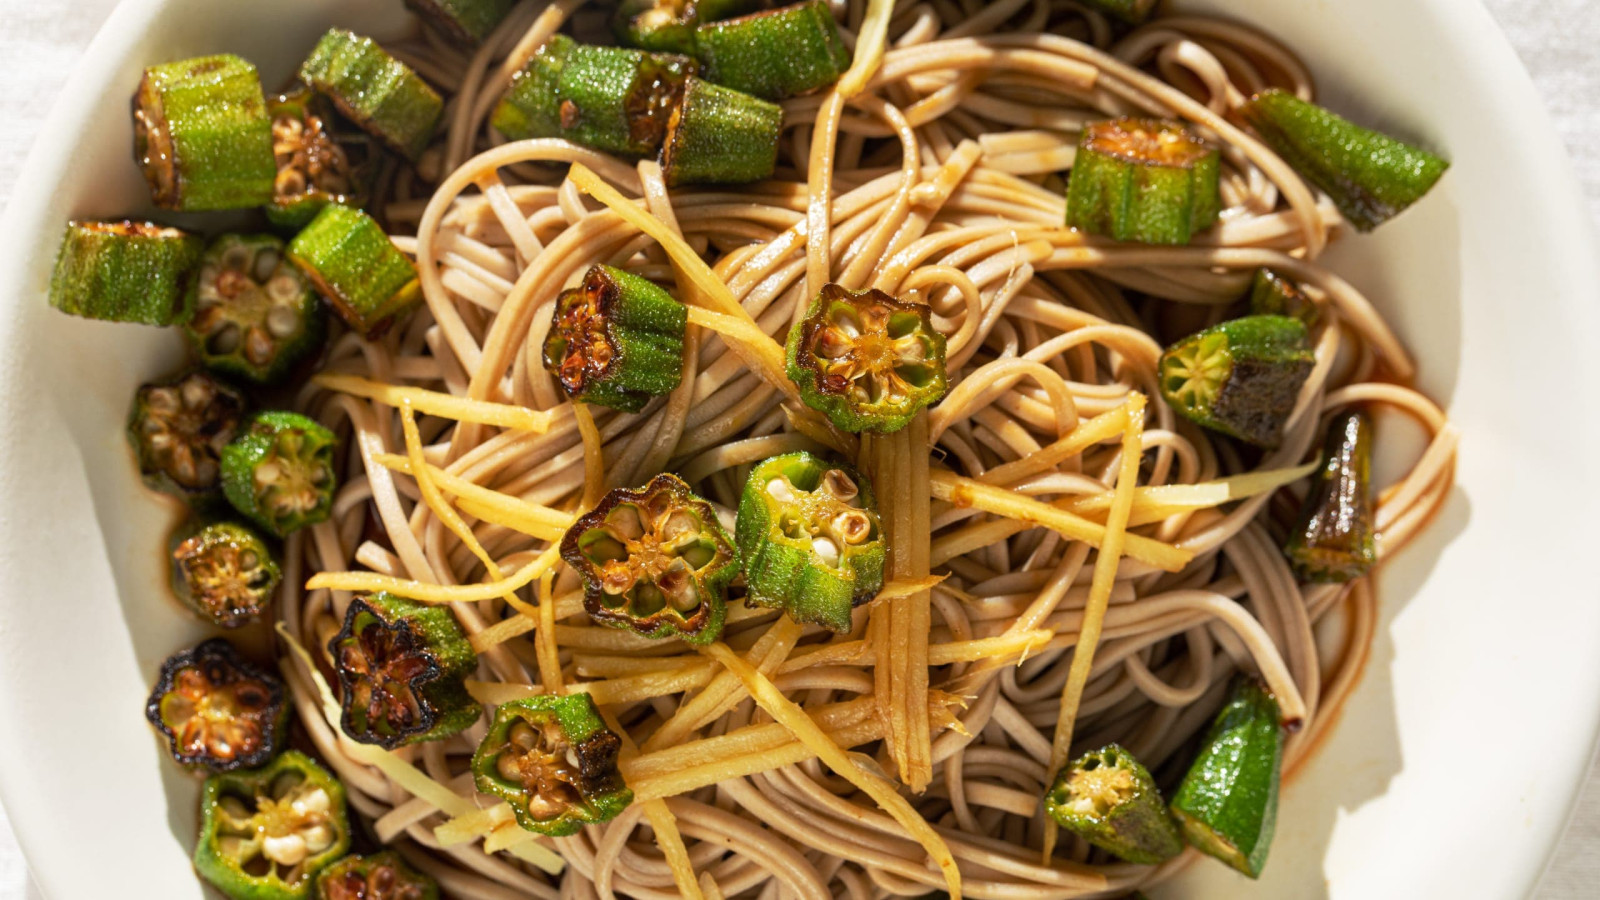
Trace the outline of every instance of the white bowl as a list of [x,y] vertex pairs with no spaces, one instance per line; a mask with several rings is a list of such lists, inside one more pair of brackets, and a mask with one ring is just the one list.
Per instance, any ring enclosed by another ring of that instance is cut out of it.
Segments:
[[[1457,490],[1433,529],[1381,574],[1383,617],[1369,670],[1330,740],[1285,791],[1271,863],[1256,885],[1217,865],[1197,865],[1158,896],[1295,898],[1518,897],[1529,891],[1554,847],[1583,776],[1600,719],[1600,600],[1586,562],[1600,544],[1600,521],[1588,509],[1600,492],[1600,468],[1582,455],[1600,445],[1593,395],[1600,383],[1600,277],[1580,191],[1531,85],[1484,10],[1465,0],[1178,0],[1185,9],[1215,9],[1267,28],[1306,56],[1330,105],[1445,149],[1455,164],[1434,195],[1376,235],[1344,242],[1329,259],[1375,301],[1418,355],[1421,388],[1446,404],[1464,434]],[[4,802],[39,882],[50,897],[201,897],[186,857],[194,829],[194,783],[167,763],[141,716],[147,687],[163,657],[202,633],[167,597],[161,547],[172,514],[140,487],[121,431],[132,387],[175,366],[182,352],[171,332],[73,319],[48,310],[44,296],[62,224],[68,217],[148,213],[148,196],[130,156],[129,96],[145,64],[227,50],[256,61],[268,85],[287,75],[321,30],[334,23],[383,34],[401,25],[400,0],[284,1],[126,0],[94,41],[28,160],[0,237],[0,496],[0,773]]]

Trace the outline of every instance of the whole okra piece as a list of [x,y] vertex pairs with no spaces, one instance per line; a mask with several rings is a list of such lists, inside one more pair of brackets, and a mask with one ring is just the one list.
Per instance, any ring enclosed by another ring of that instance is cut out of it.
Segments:
[[1316,582],[1343,582],[1365,575],[1377,561],[1370,493],[1371,448],[1373,439],[1371,419],[1362,411],[1352,410],[1335,415],[1328,425],[1320,468],[1314,474],[1298,518],[1290,532],[1285,551],[1299,578]]
[[340,29],[329,29],[303,63],[298,74],[305,83],[330,99],[345,116],[397,153],[415,162],[430,143],[443,112],[443,101],[439,94],[408,66],[391,56],[371,39]]
[[505,19],[514,4],[514,0],[405,0],[405,5],[436,30],[458,45],[476,46]]
[[156,204],[167,209],[191,211],[245,208],[270,202],[276,168],[273,159],[270,121],[256,67],[235,55],[223,54],[176,61],[146,69],[133,100],[134,150]]
[[1170,805],[1188,843],[1253,878],[1259,877],[1266,860],[1275,827],[1284,736],[1276,700],[1256,678],[1239,675]]
[[1183,849],[1183,838],[1148,770],[1129,751],[1114,743],[1089,752],[1061,769],[1045,796],[1046,810],[1058,824],[1094,845],[1131,863],[1154,865],[1178,855]]
[[378,223],[364,212],[335,204],[326,205],[312,222],[287,245],[288,256],[351,328],[370,339],[378,336],[422,298],[416,268],[410,258],[396,248]]
[[268,101],[272,124],[273,149],[277,170],[272,201],[264,208],[268,219],[274,226],[291,231],[302,229],[330,202],[357,208],[365,206],[378,174],[381,155],[370,136],[344,126],[331,109],[331,101],[301,85]]
[[769,178],[775,168],[778,142],[782,125],[782,108],[774,104],[693,76],[686,79],[679,104],[669,118],[661,158],[664,177],[669,186],[696,184],[741,184]]
[[393,850],[366,855],[351,854],[322,870],[315,882],[317,900],[439,900],[439,886],[432,877],[411,867]]
[[223,772],[262,766],[276,756],[286,738],[289,709],[283,685],[277,676],[242,659],[228,641],[215,637],[166,659],[146,704],[146,718],[165,740],[172,759],[187,769]]
[[621,739],[606,725],[591,697],[585,693],[563,695],[541,695],[499,705],[488,731],[473,756],[471,767],[479,791],[509,803],[521,828],[553,837],[576,834],[583,825],[610,821],[632,802],[633,796],[618,768]]
[[1188,245],[1194,234],[1211,226],[1220,215],[1220,153],[1178,123],[1154,119],[1122,118],[1092,123],[1084,127],[1068,183],[1066,224],[1079,230],[1123,241],[1167,245]]
[[203,371],[192,371],[168,381],[142,385],[135,393],[126,430],[142,478],[150,488],[182,498],[199,507],[212,507],[222,500],[221,478],[223,450],[237,437],[246,416],[247,400],[239,390]]
[[281,581],[281,571],[266,540],[252,528],[240,522],[222,520],[181,528],[173,536],[169,552],[171,560],[171,585],[175,596],[196,614],[211,623],[224,628],[236,628],[263,618]]
[[319,347],[325,330],[323,310],[308,279],[288,260],[283,241],[273,235],[224,234],[212,242],[202,258],[198,276],[192,280],[191,305],[196,312],[182,330],[204,366],[260,385],[278,382]]
[[303,415],[283,410],[257,413],[238,436],[221,451],[221,477],[224,493],[237,511],[275,537],[282,538],[300,528],[327,520],[337,479],[332,465],[336,438],[330,430]]
[[697,25],[751,12],[760,7],[760,0],[622,0],[612,20],[612,28],[618,40],[625,45],[649,51],[695,55],[694,33]]
[[687,310],[664,290],[645,278],[599,263],[589,269],[579,287],[561,292],[554,306],[552,324],[543,346],[543,363],[570,397],[636,414],[653,398],[674,391],[681,381]]
[[694,31],[695,54],[702,64],[702,77],[723,86],[768,100],[780,100],[817,90],[835,82],[851,64],[851,53],[842,42],[829,4],[823,0],[810,0],[719,22],[703,23]]
[[317,874],[347,853],[351,838],[344,786],[335,776],[301,751],[289,750],[261,768],[216,774],[206,780],[201,797],[201,826],[192,862],[200,876],[232,900],[310,900]]
[[49,302],[54,308],[71,315],[100,320],[164,326],[185,322],[192,312],[187,291],[204,244],[202,239],[185,231],[148,222],[122,221],[118,222],[69,221],[56,259],[49,289]]
[[1286,316],[1250,316],[1221,323],[1189,336],[1168,347],[1157,364],[1162,394],[1175,411],[1204,427],[1265,448],[1277,447],[1301,388],[1315,363],[1304,323]]

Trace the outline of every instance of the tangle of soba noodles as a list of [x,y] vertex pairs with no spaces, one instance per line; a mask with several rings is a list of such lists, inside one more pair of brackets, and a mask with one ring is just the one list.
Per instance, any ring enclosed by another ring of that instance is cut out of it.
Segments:
[[[344,478],[331,519],[289,540],[281,612],[285,630],[319,655],[353,595],[349,589],[300,589],[314,573],[365,572],[336,586],[392,583],[418,599],[453,600],[452,585],[481,588],[452,609],[482,652],[474,691],[489,700],[586,681],[625,740],[625,770],[640,798],[613,821],[568,838],[530,840],[504,818],[448,843],[434,829],[493,802],[474,795],[466,763],[486,727],[398,752],[446,791],[422,791],[335,734],[304,665],[284,660],[305,726],[374,830],[458,897],[878,897],[943,891],[948,881],[925,847],[942,840],[970,898],[1115,896],[1178,871],[1195,851],[1155,868],[1119,863],[1066,834],[1047,865],[1041,793],[1064,749],[1055,745],[1058,716],[1099,557],[1088,544],[966,504],[935,499],[931,483],[944,470],[1031,497],[1057,499],[1110,492],[1126,445],[1143,449],[1132,471],[1141,485],[1193,483],[1314,460],[1324,413],[1354,403],[1395,407],[1426,427],[1432,443],[1406,476],[1377,495],[1378,556],[1391,557],[1423,527],[1451,488],[1456,435],[1432,401],[1403,386],[1414,366],[1388,326],[1354,287],[1316,262],[1344,222],[1273,153],[1226,118],[1233,106],[1272,84],[1309,98],[1314,88],[1302,63],[1272,39],[1236,22],[1189,16],[1161,17],[1115,41],[1108,21],[1068,0],[899,0],[888,17],[882,60],[861,60],[839,88],[788,101],[775,179],[741,188],[666,189],[656,163],[629,164],[555,139],[504,143],[484,122],[512,72],[558,28],[603,43],[606,9],[528,1],[471,57],[424,35],[388,45],[450,97],[447,132],[414,174],[387,176],[380,214],[421,269],[427,305],[376,343],[346,335],[333,346],[327,371],[550,412],[547,433],[468,423],[312,384],[297,403],[345,436]],[[752,462],[827,440],[757,364],[764,351],[737,330],[690,326],[683,385],[636,416],[568,404],[540,361],[553,301],[594,263],[616,264],[708,305],[660,242],[578,188],[573,163],[582,163],[698,253],[775,347],[824,281],[921,299],[949,338],[950,395],[903,432],[843,447],[875,481],[902,595],[858,610],[853,634],[838,636],[732,600],[724,640],[847,751],[848,781],[754,702],[743,678],[677,640],[654,642],[587,621],[575,572],[549,563],[550,527],[484,519],[497,496],[580,513],[604,490],[674,470],[711,501],[731,510]],[[1092,667],[1067,727],[1074,750],[1117,740],[1161,776],[1182,766],[1236,670],[1260,673],[1300,728],[1286,742],[1286,769],[1300,765],[1361,673],[1377,616],[1371,583],[1297,584],[1276,540],[1298,501],[1287,489],[1130,529],[1195,554],[1175,575],[1126,558],[1116,570]],[[1159,399],[1154,370],[1162,343],[1219,320],[1261,265],[1303,281],[1325,308],[1312,371],[1280,448],[1253,460],[1178,417]],[[1125,113],[1183,119],[1223,150],[1223,221],[1185,248],[1120,245],[1063,229],[1063,182],[1082,123]],[[934,830],[914,835],[857,785],[885,777]],[[854,44],[880,1],[834,0],[847,43]],[[547,567],[554,575],[513,592],[481,585]],[[1150,398],[1144,431],[1130,429],[1133,391]],[[559,875],[528,865],[545,847],[566,862]],[[1082,447],[1069,440],[1098,421],[1112,426]]]

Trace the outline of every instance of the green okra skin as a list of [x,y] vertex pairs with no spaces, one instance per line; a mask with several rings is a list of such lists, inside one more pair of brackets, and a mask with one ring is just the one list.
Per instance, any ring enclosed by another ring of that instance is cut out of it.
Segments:
[[522,829],[550,836],[575,835],[583,825],[609,822],[631,803],[633,796],[617,766],[622,741],[606,724],[590,696],[584,692],[564,695],[541,695],[499,705],[487,732],[474,754],[470,767],[479,791],[509,803]]
[[1249,297],[1250,315],[1263,315],[1288,316],[1301,320],[1309,330],[1315,327],[1321,320],[1320,309],[1299,283],[1292,279],[1267,268],[1261,268],[1255,273]]
[[205,780],[200,805],[201,824],[192,862],[200,876],[232,900],[312,900],[316,875],[347,853],[351,837],[344,786],[333,774],[302,752],[289,750],[261,768],[217,774]]
[[416,268],[410,258],[394,247],[389,237],[372,217],[361,211],[329,203],[308,226],[291,240],[286,250],[290,258],[351,328],[370,339],[381,334],[393,321],[420,301],[421,293]]
[[180,766],[195,771],[226,772],[263,766],[276,756],[287,737],[289,706],[283,684],[276,675],[247,661],[225,639],[214,638],[168,657],[146,703],[146,718],[166,742],[168,753]]
[[480,43],[506,18],[514,4],[514,0],[405,0],[405,5],[437,31],[458,45],[475,46]]
[[1301,388],[1315,363],[1306,327],[1300,320],[1283,316],[1249,316],[1221,323],[1179,340],[1164,351],[1157,366],[1163,396],[1175,411],[1204,427],[1270,450],[1278,445]]
[[1266,861],[1275,826],[1284,739],[1277,702],[1257,679],[1243,675],[1235,679],[1229,696],[1206,737],[1197,756],[1169,805],[1188,843],[1253,878],[1258,878]]
[[308,278],[288,260],[283,241],[274,236],[226,234],[214,240],[203,255],[197,276],[191,280],[190,305],[196,312],[182,330],[199,360],[208,368],[258,384],[271,384],[281,381],[299,363],[317,351],[325,333],[324,312]]
[[1343,582],[1366,575],[1376,561],[1373,515],[1370,493],[1371,452],[1373,437],[1371,420],[1364,412],[1353,410],[1337,414],[1328,425],[1320,468],[1313,474],[1311,485],[1284,549],[1298,577],[1312,582]]
[[1083,131],[1068,182],[1066,225],[1077,229],[1121,241],[1163,245],[1185,245],[1199,232],[1214,224],[1220,212],[1220,154],[1178,123],[1152,119],[1125,118],[1088,124]]
[[1157,0],[1082,0],[1086,6],[1130,24],[1140,24],[1147,20],[1157,4]]
[[231,504],[242,515],[275,537],[283,538],[297,529],[327,520],[336,483],[333,461],[336,438],[330,430],[305,416],[284,410],[257,413],[236,438],[221,451],[221,480],[224,493]]
[[673,474],[660,474],[640,489],[620,488],[608,492],[593,510],[578,518],[563,537],[560,556],[582,576],[585,586],[585,610],[596,622],[633,631],[650,639],[677,636],[694,645],[708,644],[719,636],[726,618],[727,589],[741,568],[735,543],[720,524],[715,509]]
[[281,572],[272,549],[263,537],[247,525],[235,521],[221,520],[190,525],[175,532],[170,542],[171,584],[175,596],[200,617],[219,627],[235,628],[262,620],[281,581]]
[[379,174],[381,154],[366,132],[351,131],[338,120],[327,99],[301,85],[267,101],[272,123],[273,149],[277,169],[272,200],[263,209],[274,227],[295,232],[306,226],[329,202],[360,209],[365,206]]
[[669,116],[678,105],[686,77],[696,70],[696,63],[687,57],[581,44],[557,34],[544,44],[515,76],[491,117],[491,124],[508,138],[560,137],[602,151],[637,156],[653,155],[661,145]]
[[448,607],[420,603],[383,592],[351,601],[340,631],[327,644],[340,684],[343,731],[355,741],[391,748],[447,738],[474,724],[482,714],[481,706],[467,693],[463,680],[477,669],[477,657],[455,617]]
[[221,475],[223,450],[237,437],[244,423],[248,404],[243,392],[204,371],[191,371],[170,380],[142,385],[135,393],[126,430],[142,479],[152,489],[183,498],[200,509],[222,505]]
[[1274,87],[1257,95],[1239,109],[1239,114],[1250,127],[1302,177],[1329,195],[1346,219],[1360,231],[1370,231],[1421,199],[1448,169],[1450,163],[1432,153],[1379,132],[1363,128],[1327,110]]
[[934,326],[926,305],[902,302],[877,289],[853,292],[831,282],[823,287],[802,321],[789,332],[786,348],[786,370],[807,405],[825,414],[836,428],[853,433],[867,431],[889,434],[906,426],[918,411],[941,400],[949,386],[945,369],[946,339]]
[[851,64],[851,54],[841,40],[831,9],[825,0],[808,1],[723,21],[702,24],[694,31],[695,54],[702,64],[701,76],[717,84],[767,100],[779,100],[811,92],[834,83]]
[[443,101],[439,94],[408,66],[388,54],[375,41],[348,31],[330,28],[300,67],[299,79],[330,99],[346,117],[397,153],[415,162],[430,143],[443,113]]
[[776,164],[777,146],[782,127],[782,107],[692,76],[685,85],[680,106],[671,114],[662,152],[663,175],[669,186],[696,184],[741,184],[770,178]]
[[561,293],[553,309],[551,327],[543,346],[543,363],[569,397],[633,413],[639,412],[652,397],[668,394],[680,384],[682,373],[687,310],[664,290],[645,278],[599,263],[588,270],[580,286]]
[[1045,810],[1062,827],[1082,837],[1092,845],[1136,864],[1154,865],[1177,856],[1184,848],[1183,838],[1148,770],[1127,750],[1114,743],[1089,752],[1061,769],[1045,796]]
[[122,221],[118,222],[72,221],[67,224],[50,281],[49,302],[54,308],[74,316],[109,321],[165,326],[184,322],[193,313],[188,301],[188,287],[204,246],[203,239],[184,231],[147,222]]
[[612,30],[621,44],[643,50],[692,56],[696,54],[695,30],[698,25],[752,12],[761,7],[761,0],[623,0],[612,19]]
[[392,850],[373,854],[347,856],[322,870],[316,878],[316,900],[439,900],[439,886],[432,877],[413,868]]
[[806,451],[772,457],[753,468],[743,490],[737,514],[736,542],[744,568],[748,603],[784,610],[795,622],[821,625],[839,634],[850,631],[853,609],[871,600],[882,587],[887,550],[870,483],[850,466],[828,462]]
[[134,150],[156,204],[167,209],[193,211],[247,208],[270,201],[275,173],[270,122],[256,67],[235,55],[223,54],[183,60],[147,68],[133,99]]

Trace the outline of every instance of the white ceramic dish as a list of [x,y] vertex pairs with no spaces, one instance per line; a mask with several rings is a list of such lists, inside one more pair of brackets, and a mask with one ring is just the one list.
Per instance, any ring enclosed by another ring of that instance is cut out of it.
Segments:
[[[1192,898],[1519,897],[1530,889],[1558,838],[1600,725],[1600,603],[1588,565],[1600,528],[1588,507],[1600,491],[1600,469],[1575,455],[1600,444],[1591,387],[1600,382],[1600,278],[1581,194],[1529,82],[1484,10],[1466,0],[1179,0],[1183,8],[1220,10],[1267,28],[1306,55],[1330,104],[1447,149],[1455,165],[1434,196],[1375,236],[1346,242],[1330,258],[1388,314],[1420,359],[1422,388],[1448,405],[1464,434],[1458,489],[1434,529],[1382,575],[1383,622],[1367,674],[1330,741],[1285,792],[1271,864],[1257,885],[1214,865],[1197,866],[1158,896]],[[43,298],[62,221],[71,216],[118,216],[148,210],[147,194],[131,160],[127,99],[144,64],[226,50],[257,61],[269,85],[288,73],[321,30],[335,22],[382,34],[399,26],[399,0],[220,2],[212,0],[126,0],[94,42],[33,150],[0,237],[0,497],[0,790],[37,879],[49,897],[201,897],[186,857],[194,825],[194,784],[165,763],[141,716],[147,686],[161,658],[201,633],[166,597],[159,553],[170,513],[139,486],[121,430],[131,388],[177,363],[180,347],[168,332],[76,320],[50,312]]]

